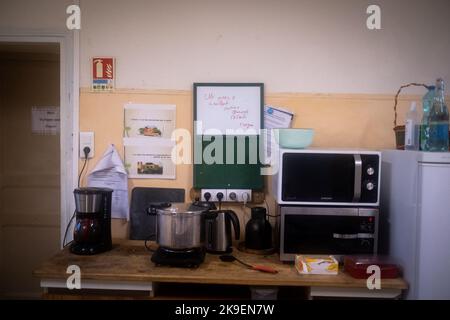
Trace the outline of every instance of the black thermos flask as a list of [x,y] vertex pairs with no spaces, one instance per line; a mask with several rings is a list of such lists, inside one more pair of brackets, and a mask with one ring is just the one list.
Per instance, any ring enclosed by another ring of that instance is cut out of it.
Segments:
[[251,210],[251,218],[246,225],[245,232],[245,245],[247,249],[258,250],[264,250],[272,248],[272,228],[270,222],[266,218],[266,209],[263,207],[253,207]]

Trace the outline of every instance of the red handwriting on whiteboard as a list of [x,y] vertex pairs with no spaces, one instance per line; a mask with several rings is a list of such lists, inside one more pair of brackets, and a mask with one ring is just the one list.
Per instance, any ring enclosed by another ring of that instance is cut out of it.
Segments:
[[238,106],[226,106],[225,108],[224,106],[224,111],[238,110],[240,107]]
[[250,123],[240,123],[240,127],[246,130],[254,127],[254,125]]
[[232,110],[230,118],[232,119],[230,120],[240,120],[247,119],[248,114],[248,110]]
[[247,115],[249,111],[247,110],[239,110],[239,107],[235,108],[237,109],[232,110],[232,114],[235,115],[239,114],[243,115]]
[[204,99],[207,100],[213,100],[214,98],[214,94],[212,93],[208,93],[204,95]]
[[211,93],[207,93],[203,96],[205,101],[211,106],[216,106],[223,107],[228,105],[233,101],[235,100],[235,96],[229,96],[225,95],[219,96],[216,97],[213,93],[209,92]]

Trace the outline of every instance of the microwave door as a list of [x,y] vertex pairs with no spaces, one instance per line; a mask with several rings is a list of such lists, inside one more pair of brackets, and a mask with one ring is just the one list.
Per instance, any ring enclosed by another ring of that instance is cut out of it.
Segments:
[[361,159],[359,155],[347,154],[318,154],[296,153],[284,153],[283,158],[282,187],[282,201],[321,203],[327,202],[340,203],[351,203],[359,200],[361,187]]

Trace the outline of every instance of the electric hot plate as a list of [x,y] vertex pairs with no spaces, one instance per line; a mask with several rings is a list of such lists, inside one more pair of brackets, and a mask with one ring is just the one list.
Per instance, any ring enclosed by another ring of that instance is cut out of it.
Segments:
[[197,248],[182,250],[176,250],[160,247],[152,254],[151,261],[153,262],[158,266],[168,266],[188,268],[196,268],[204,261],[205,253],[204,248]]

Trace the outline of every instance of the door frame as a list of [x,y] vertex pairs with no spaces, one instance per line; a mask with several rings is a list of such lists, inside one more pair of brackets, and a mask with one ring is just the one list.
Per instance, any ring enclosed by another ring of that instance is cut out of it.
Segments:
[[[78,139],[79,133],[79,31],[75,30],[70,32],[58,33],[20,33],[0,34],[0,42],[45,43],[59,43],[60,47],[60,198],[61,202],[60,211],[60,245],[62,248],[66,227],[70,221],[75,209],[75,205],[73,199],[73,190],[77,187],[78,165],[78,153],[79,143]],[[72,232],[68,232],[66,243],[72,239]]]

